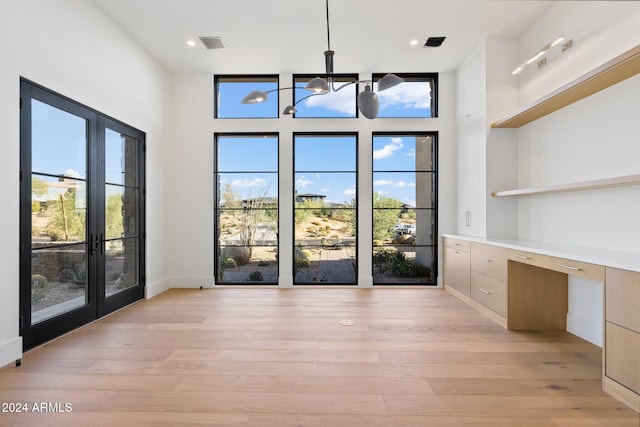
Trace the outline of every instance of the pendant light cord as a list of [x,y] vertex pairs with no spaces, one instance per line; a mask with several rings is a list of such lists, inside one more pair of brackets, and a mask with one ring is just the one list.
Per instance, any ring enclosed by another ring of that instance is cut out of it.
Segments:
[[329,19],[329,11],[328,0],[326,0],[326,16],[327,36],[327,41],[328,51],[331,51],[330,44],[330,38]]

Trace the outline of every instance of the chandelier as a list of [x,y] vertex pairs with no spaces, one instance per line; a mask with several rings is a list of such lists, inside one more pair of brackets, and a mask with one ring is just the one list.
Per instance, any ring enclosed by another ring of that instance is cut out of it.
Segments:
[[[303,88],[311,93],[297,101],[292,105],[287,106],[282,113],[286,115],[293,115],[296,111],[295,105],[313,96],[325,95],[331,92],[336,92],[352,84],[361,83],[365,84],[364,90],[358,94],[358,108],[363,115],[369,119],[373,119],[377,117],[379,108],[379,102],[377,94],[373,91],[371,87],[373,80],[354,80],[346,82],[335,88],[333,75],[334,73],[334,52],[331,48],[330,43],[329,12],[328,0],[326,0],[326,8],[327,49],[324,53],[325,59],[325,77],[316,77],[310,80]],[[296,89],[295,87],[286,87],[265,91],[255,90],[246,95],[241,102],[243,104],[252,104],[264,102],[268,99],[268,94],[272,92],[277,92],[281,90]],[[389,73],[382,77],[377,83],[377,91],[383,91],[404,82],[404,79],[394,74]]]

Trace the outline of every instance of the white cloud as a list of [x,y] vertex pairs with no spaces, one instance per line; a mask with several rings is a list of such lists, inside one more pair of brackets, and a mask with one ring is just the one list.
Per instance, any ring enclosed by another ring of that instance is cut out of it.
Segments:
[[405,156],[407,156],[415,158],[416,156],[416,152],[415,148],[411,148],[406,154],[405,152]]
[[373,185],[376,186],[392,186],[397,188],[414,187],[415,187],[415,183],[408,182],[402,181],[382,180],[377,180],[379,181],[374,181]]
[[398,106],[402,108],[419,108],[421,109],[430,107],[431,98],[430,94],[431,90],[428,82],[406,82],[402,84],[378,93],[380,105],[380,109],[391,106]]
[[355,186],[351,188],[347,188],[349,189],[344,190],[343,195],[348,196],[352,196],[356,194]]
[[64,173],[65,176],[75,178],[80,178],[81,176],[80,172],[72,169],[67,169]]
[[392,156],[394,151],[398,150],[403,147],[402,140],[401,138],[392,138],[391,143],[386,145],[382,148],[377,150],[374,150],[373,155],[373,159],[383,159]]
[[304,188],[313,183],[309,180],[302,176],[295,182],[296,186],[298,186]]
[[398,188],[411,187],[415,187],[415,183],[410,183],[402,181],[398,181],[393,184],[393,186]]
[[251,180],[247,179],[240,179],[232,181],[232,186],[239,187],[253,187],[258,186],[263,187],[267,185],[267,181],[265,179],[261,178],[256,178]]
[[306,107],[311,108],[316,107],[348,114],[354,114],[356,109],[354,91],[346,87],[345,89],[337,92],[333,92],[323,95],[312,96],[302,102]]

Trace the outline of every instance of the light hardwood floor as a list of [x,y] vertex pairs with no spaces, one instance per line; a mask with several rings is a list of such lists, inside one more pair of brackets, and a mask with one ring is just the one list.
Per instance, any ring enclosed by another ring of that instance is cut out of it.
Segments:
[[[34,403],[71,404],[71,413],[0,413],[0,425],[159,426],[195,425],[256,426],[548,426],[640,426],[640,415],[601,391],[601,349],[568,333],[511,332],[505,330],[444,291],[434,289],[276,288],[234,288],[199,290],[172,290],[150,300],[141,302],[25,354],[21,367],[7,367],[0,371],[0,402],[28,403],[30,412]],[[353,320],[353,326],[342,326],[340,320]]]

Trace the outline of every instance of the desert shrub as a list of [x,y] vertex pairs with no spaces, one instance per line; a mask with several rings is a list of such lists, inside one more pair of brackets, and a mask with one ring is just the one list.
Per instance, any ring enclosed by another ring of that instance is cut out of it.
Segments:
[[250,273],[248,281],[263,281],[263,276],[261,272],[259,271],[255,271],[251,273]]
[[47,286],[48,280],[43,276],[38,274],[34,274],[31,278],[31,283],[32,289],[41,289]]
[[430,268],[424,266],[414,261],[403,260],[394,263],[391,268],[391,273],[399,277],[406,278],[423,278],[429,277],[431,272]]
[[221,265],[224,269],[229,269],[236,268],[237,266],[237,264],[234,258],[229,257],[222,260]]

